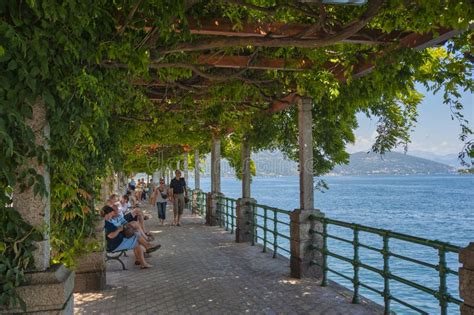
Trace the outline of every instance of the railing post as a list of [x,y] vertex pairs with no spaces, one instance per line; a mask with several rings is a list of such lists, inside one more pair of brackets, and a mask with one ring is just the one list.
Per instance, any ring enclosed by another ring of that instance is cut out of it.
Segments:
[[235,233],[234,232],[234,225],[235,227],[234,217],[236,216],[235,212],[236,206],[235,201],[233,198],[231,201],[231,234]]
[[321,279],[323,275],[323,255],[320,250],[323,248],[323,236],[321,235],[323,231],[323,222],[319,219],[324,217],[323,213],[316,209],[305,210],[297,209],[290,213],[290,229],[291,240],[290,247],[291,255],[290,260],[291,276],[295,278],[300,278],[309,277]]
[[353,250],[354,254],[353,259],[353,265],[354,273],[353,284],[354,292],[353,296],[352,303],[357,304],[361,303],[360,302],[359,291],[360,282],[359,284],[359,271],[360,267],[359,252],[359,231],[357,225],[354,227],[353,234]]
[[459,259],[460,263],[462,263],[462,267],[459,269],[460,293],[460,297],[465,301],[461,306],[461,315],[474,315],[474,242],[471,242],[467,247],[460,250]]
[[391,304],[390,281],[390,251],[389,242],[390,236],[387,231],[383,236],[383,268],[384,288],[383,292],[384,304],[384,314],[386,315],[391,314]]
[[438,296],[441,313],[441,315],[447,315],[447,310],[448,304],[446,299],[447,291],[446,279],[447,275],[446,271],[447,267],[446,260],[446,252],[444,247],[442,247],[438,249],[439,259],[438,269],[440,282],[439,289],[439,298]]
[[323,256],[322,267],[323,271],[322,280],[321,286],[327,286],[328,284],[328,279],[327,275],[328,271],[328,263],[327,258],[328,244],[327,237],[328,239],[327,224],[328,226],[326,219],[324,219],[323,222],[323,243],[322,252]]
[[253,234],[252,227],[253,229],[253,215],[254,205],[256,204],[256,200],[252,198],[239,198],[237,201],[236,215],[237,217],[236,223],[237,223],[235,232],[236,238],[236,243],[248,242],[252,242]]

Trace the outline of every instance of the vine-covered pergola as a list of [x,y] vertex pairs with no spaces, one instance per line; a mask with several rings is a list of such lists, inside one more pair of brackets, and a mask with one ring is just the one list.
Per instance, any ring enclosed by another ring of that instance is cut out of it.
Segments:
[[[246,162],[252,151],[275,148],[306,166],[302,172],[302,209],[313,208],[313,175],[320,175],[349,160],[346,145],[355,141],[353,130],[358,126],[356,114],[363,113],[378,120],[374,151],[383,153],[399,145],[408,145],[410,131],[416,122],[418,105],[423,97],[416,89],[417,83],[439,93],[461,126],[460,139],[466,142],[461,154],[467,164],[473,156],[472,132],[462,113],[459,90],[472,90],[472,30],[474,11],[470,1],[392,0],[369,0],[364,6],[336,5],[322,1],[239,0],[119,1],[98,0],[91,3],[76,0],[10,1],[0,3],[0,226],[0,264],[1,304],[14,308],[22,303],[17,292],[29,271],[47,271],[51,263],[61,263],[73,268],[77,258],[97,249],[97,242],[92,241],[98,209],[102,202],[100,192],[117,172],[124,175],[139,171],[151,172],[182,159],[184,145],[197,155],[189,161],[192,168],[198,161],[198,155],[212,151],[215,160],[222,154],[244,179],[243,197],[250,198],[250,172],[255,167]],[[32,207],[39,213],[31,216]]]

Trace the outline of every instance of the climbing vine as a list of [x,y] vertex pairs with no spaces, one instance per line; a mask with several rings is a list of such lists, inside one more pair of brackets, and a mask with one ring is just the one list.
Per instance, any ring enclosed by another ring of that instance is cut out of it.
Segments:
[[[22,303],[13,289],[23,283],[25,271],[33,269],[32,250],[44,232],[25,223],[12,204],[12,195],[30,188],[38,196],[51,198],[51,226],[52,262],[74,267],[75,259],[97,245],[86,241],[93,235],[101,183],[113,172],[149,171],[177,161],[185,145],[204,153],[209,152],[211,135],[218,134],[223,142],[223,154],[239,172],[241,142],[245,137],[254,151],[277,148],[293,159],[297,158],[297,114],[294,105],[276,111],[278,102],[292,93],[310,97],[314,100],[313,110],[314,166],[316,175],[324,174],[337,164],[348,162],[345,146],[355,140],[353,131],[357,126],[356,114],[361,112],[378,119],[377,138],[372,150],[383,153],[399,145],[408,145],[411,128],[416,123],[417,107],[422,98],[415,88],[415,83],[422,83],[430,90],[439,91],[461,126],[460,139],[465,142],[464,157],[474,157],[469,123],[462,114],[464,105],[459,102],[459,89],[473,90],[471,54],[472,31],[467,31],[440,47],[418,51],[400,48],[396,40],[391,44],[355,45],[333,41],[334,34],[352,34],[364,28],[385,33],[395,31],[438,32],[440,28],[466,30],[474,14],[469,2],[416,0],[411,3],[401,0],[370,0],[367,6],[326,6],[301,2],[286,4],[275,0],[153,1],[127,0],[123,1],[35,0],[0,2],[0,227],[0,304],[15,308]],[[298,34],[282,38],[248,36],[240,39],[202,36],[191,31],[192,25],[224,18],[234,30],[242,30],[246,23],[256,21],[263,23],[299,23],[310,26]],[[50,140],[47,148],[37,144],[28,122],[32,115],[32,107],[39,102],[45,105],[50,131]],[[284,58],[287,67],[298,68],[302,61],[312,66],[302,71],[278,71],[251,68],[257,62],[272,58]],[[241,69],[217,68],[206,64],[207,57],[248,57],[248,64]],[[48,168],[52,176],[49,195],[43,179],[29,164],[32,158]],[[366,60],[374,61],[375,68],[366,76],[357,79],[353,65]],[[325,36],[306,40],[304,36],[320,30]],[[327,67],[328,63],[343,69],[338,73]]]

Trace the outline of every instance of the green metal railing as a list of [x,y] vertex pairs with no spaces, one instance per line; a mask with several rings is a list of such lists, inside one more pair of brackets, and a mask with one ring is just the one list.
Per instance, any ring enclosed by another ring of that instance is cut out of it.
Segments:
[[[321,266],[323,273],[322,286],[327,286],[329,272],[350,282],[353,290],[352,303],[360,303],[360,289],[364,288],[375,293],[383,298],[385,314],[391,314],[391,304],[396,303],[421,314],[429,314],[422,306],[414,305],[404,297],[392,293],[393,289],[404,285],[429,295],[438,300],[441,315],[447,314],[449,305],[461,305],[462,301],[458,298],[451,295],[448,289],[447,276],[459,277],[458,272],[447,267],[447,254],[459,254],[460,247],[448,243],[416,237],[387,230],[316,216],[310,216],[311,220],[320,225],[318,229],[312,229],[308,232],[319,237],[318,246],[314,244],[309,248],[320,252],[322,256],[321,262],[314,261],[313,263]],[[280,209],[259,204],[249,203],[249,207],[252,214],[248,223],[251,227],[252,235],[252,245],[260,244],[264,253],[271,249],[274,258],[280,253],[288,257],[290,256],[290,211]],[[426,285],[400,276],[399,271],[393,272],[390,268],[399,269],[400,262],[414,266],[419,266],[430,269],[437,274],[438,280],[436,286],[431,288]],[[237,229],[237,200],[221,196],[217,202],[217,213],[219,225],[232,233]],[[410,245],[405,247],[412,250],[419,246],[423,254],[429,250],[438,257],[436,264],[402,254],[400,242]],[[201,215],[205,215],[206,203],[206,192],[197,192],[195,201]],[[374,281],[365,281],[365,272],[378,274],[382,279],[379,288],[374,287]],[[364,258],[365,251],[379,253],[381,259],[371,256],[369,260]],[[336,261],[350,265],[350,269],[339,270]],[[380,241],[379,245],[373,245],[374,235]],[[343,254],[338,252],[342,247],[350,251]],[[332,243],[345,244],[333,248]],[[365,240],[366,235],[373,237]],[[333,231],[341,228],[343,231]]]
[[[199,190],[197,191],[190,189],[189,190],[189,194],[191,197],[190,201],[191,203],[191,207],[194,207],[195,204],[196,206],[197,211],[200,216],[205,216],[207,204],[207,195],[206,193]],[[196,200],[195,198],[194,200],[195,196],[196,194]]]
[[259,204],[252,204],[253,208],[253,222],[251,222],[253,235],[252,242],[252,246],[256,243],[263,245],[263,252],[266,252],[269,247],[273,252],[273,259],[277,256],[279,250],[285,252],[288,257],[290,253],[289,249],[290,237],[290,221],[289,216],[291,212],[284,210]]
[[[416,289],[432,296],[439,301],[441,315],[447,315],[448,303],[460,305],[462,301],[450,295],[447,286],[447,276],[450,274],[458,276],[458,272],[447,267],[446,258],[447,253],[459,253],[460,248],[451,244],[412,236],[381,229],[315,216],[311,216],[310,219],[322,223],[322,232],[313,229],[309,232],[322,236],[322,247],[312,246],[314,250],[321,252],[323,256],[322,263],[323,275],[322,286],[328,285],[328,271],[353,283],[353,303],[358,303],[360,298],[359,293],[360,286],[383,296],[385,314],[389,314],[391,310],[391,301],[396,302],[421,314],[428,314],[427,312],[393,295],[390,289],[390,284],[394,281]],[[439,276],[439,286],[436,290],[399,276],[390,271],[390,261],[391,257],[410,263],[429,268],[437,272]],[[396,240],[421,245],[436,251],[439,258],[437,264],[428,263],[424,261],[405,256],[391,251],[390,246],[390,240]],[[360,248],[380,253],[383,260],[383,268],[378,268],[362,262],[359,257]],[[366,283],[360,281],[359,274],[361,268],[377,274],[383,277],[383,290],[378,289]],[[334,240],[352,245],[353,251],[353,257],[349,258],[332,251],[328,245],[328,239]],[[352,265],[353,277],[348,276],[332,268],[328,263],[328,256]],[[360,231],[382,237],[382,249],[360,242],[359,237]],[[347,239],[340,236],[328,233],[328,226],[335,226],[349,229],[352,233],[352,239]]]
[[219,226],[225,228],[226,232],[230,230],[231,234],[233,234],[235,230],[236,226],[237,216],[236,217],[237,200],[235,199],[224,197],[225,196],[220,196],[217,201],[217,206],[216,213],[218,218]]
[[[290,211],[280,209],[259,204],[250,204],[253,214],[251,222],[246,223],[251,225],[252,235],[252,245],[259,244],[263,245],[262,251],[266,253],[269,248],[273,251],[273,257],[275,258],[280,250],[284,252],[289,256],[290,230],[289,217]],[[217,205],[216,214],[218,218],[219,226],[223,228],[233,234],[237,226],[237,217],[236,213],[237,207],[237,200],[232,198],[222,196],[218,198]]]

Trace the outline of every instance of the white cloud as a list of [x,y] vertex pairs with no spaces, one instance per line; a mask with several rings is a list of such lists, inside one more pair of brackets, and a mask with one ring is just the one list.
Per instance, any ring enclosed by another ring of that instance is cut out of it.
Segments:
[[358,152],[363,151],[369,151],[375,141],[376,136],[376,132],[374,130],[371,135],[369,137],[365,137],[361,135],[355,135],[356,139],[355,143],[347,146],[347,151],[350,153]]

